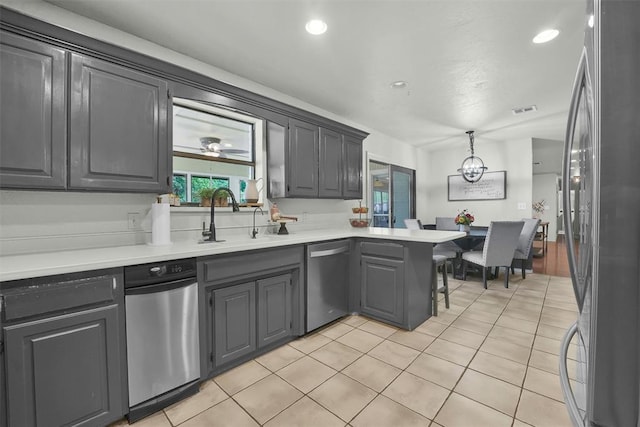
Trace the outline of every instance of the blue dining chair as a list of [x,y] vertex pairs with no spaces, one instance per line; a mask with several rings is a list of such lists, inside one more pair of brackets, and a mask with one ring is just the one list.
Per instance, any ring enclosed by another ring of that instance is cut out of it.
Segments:
[[505,267],[505,288],[508,288],[509,276],[509,271],[518,243],[521,231],[524,225],[524,221],[492,221],[489,226],[482,252],[478,251],[465,252],[462,254],[463,266],[463,280],[466,280],[467,264],[470,263],[478,265],[482,267],[484,288],[487,289],[487,270],[496,267],[496,278],[499,267]]

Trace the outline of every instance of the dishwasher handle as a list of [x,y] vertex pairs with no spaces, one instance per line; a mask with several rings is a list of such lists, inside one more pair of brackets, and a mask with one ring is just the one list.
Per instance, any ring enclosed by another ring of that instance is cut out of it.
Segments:
[[195,276],[190,278],[177,280],[173,281],[150,285],[136,287],[126,288],[125,291],[125,295],[139,295],[163,292],[188,286],[197,283]]
[[314,258],[330,256],[348,252],[350,251],[349,245],[345,245],[340,247],[326,250],[313,251],[313,250],[309,252],[309,258]]

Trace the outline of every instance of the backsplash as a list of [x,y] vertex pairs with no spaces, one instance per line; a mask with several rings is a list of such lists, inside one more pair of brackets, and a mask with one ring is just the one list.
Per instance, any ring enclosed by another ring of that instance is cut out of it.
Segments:
[[[0,195],[0,252],[1,256],[42,252],[145,244],[151,241],[150,208],[156,197],[150,194],[19,191],[1,190]],[[350,208],[358,205],[356,201],[299,199],[277,199],[281,214],[298,217],[298,222],[287,223],[287,228],[291,234],[304,230],[345,228],[349,227],[348,219],[352,216]],[[178,207],[171,210],[171,241],[196,241],[200,239],[203,225],[208,229],[210,218],[210,208],[190,208]],[[216,208],[215,221],[219,239],[234,239],[249,238],[252,228],[253,208],[242,208],[241,212],[232,213],[230,208]],[[269,221],[269,206],[263,206],[264,215],[256,214],[256,223],[261,233],[276,233],[280,226]]]

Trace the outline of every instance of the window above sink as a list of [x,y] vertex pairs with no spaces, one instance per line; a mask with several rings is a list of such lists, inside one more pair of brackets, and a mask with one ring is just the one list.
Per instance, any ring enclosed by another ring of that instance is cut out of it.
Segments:
[[196,190],[205,187],[217,188],[226,184],[234,193],[240,203],[244,203],[247,180],[263,177],[263,120],[238,111],[234,111],[204,103],[180,98],[173,98],[173,190],[180,198],[181,204],[197,204],[200,200]]

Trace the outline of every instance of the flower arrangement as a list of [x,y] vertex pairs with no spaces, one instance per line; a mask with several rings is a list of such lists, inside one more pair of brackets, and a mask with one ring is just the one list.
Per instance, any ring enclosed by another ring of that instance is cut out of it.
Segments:
[[455,217],[455,223],[461,225],[471,225],[471,223],[475,221],[475,220],[474,216],[465,209],[461,212]]

